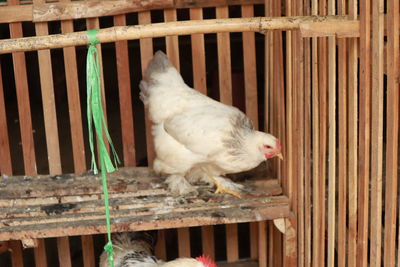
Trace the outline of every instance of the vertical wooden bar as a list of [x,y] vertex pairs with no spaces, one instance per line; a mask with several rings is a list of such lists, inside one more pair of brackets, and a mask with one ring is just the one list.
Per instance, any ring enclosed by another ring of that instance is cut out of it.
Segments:
[[[384,250],[384,266],[395,266],[395,248],[396,218],[397,204],[399,200],[398,191],[398,157],[399,135],[399,114],[400,110],[399,103],[399,75],[400,71],[399,52],[399,33],[400,35],[399,24],[399,1],[393,0],[387,2],[388,17],[387,24],[387,64],[388,68],[387,83],[386,126],[386,164],[385,168],[386,172],[385,199],[385,217]],[[397,266],[400,266],[400,246],[398,246],[398,259]],[[399,239],[398,241],[400,245],[400,226],[398,231]]]
[[[346,221],[347,211],[346,203],[347,189],[347,90],[348,92],[347,83],[347,44],[346,46],[347,39],[338,39],[338,83],[339,94],[338,92],[338,123],[339,141],[338,148],[339,146],[338,161],[338,217],[337,226],[338,234],[337,245],[338,261],[337,263],[338,267],[346,267],[346,243],[347,219]],[[341,16],[346,14],[346,2],[343,0],[338,0],[338,12]]]
[[[229,33],[217,33],[217,38],[218,60],[219,82],[220,100],[222,103],[232,105],[232,88],[231,69],[231,65],[230,38]],[[228,7],[224,6],[225,7],[216,7],[216,18],[228,18],[229,16]]]
[[372,92],[371,97],[372,101],[371,118],[371,125],[372,129],[371,134],[371,210],[370,247],[370,266],[381,266],[381,250],[382,242],[381,238],[382,232],[382,181],[383,159],[383,77],[383,64],[384,18],[384,0],[374,0],[372,8],[372,56],[371,60],[372,66]]
[[[256,56],[255,49],[255,32],[243,32],[243,48],[244,70],[245,87],[246,109],[246,113],[253,122],[255,128],[258,129],[258,121],[257,82]],[[254,5],[243,5],[241,9],[242,9],[242,17],[254,17]]]
[[14,267],[22,267],[24,266],[23,259],[22,249],[21,242],[19,241],[10,241],[10,248],[12,251],[11,255],[12,265]]
[[[153,56],[153,44],[151,38],[146,38],[144,39],[140,39],[140,50],[141,58],[142,74],[146,68],[148,63]],[[151,166],[155,157],[153,139],[151,133],[151,123],[149,119],[149,115],[147,110],[145,110],[146,133],[147,155],[148,161],[148,165]],[[151,23],[151,15],[150,11],[146,11],[142,12],[139,12],[138,15],[139,24],[147,24]]]
[[[167,36],[166,38],[165,36],[166,42],[166,46],[167,54],[169,58],[173,64],[178,70],[180,69],[179,56],[179,49],[178,36]],[[166,9],[168,10],[164,10],[164,18],[165,22],[170,22],[177,21],[177,16],[176,9]]]
[[177,229],[178,233],[178,249],[179,257],[189,257],[191,256],[191,252],[190,245],[191,245],[190,240],[189,228],[179,228]]
[[57,239],[57,245],[58,251],[59,263],[60,267],[67,267],[72,266],[71,261],[70,249],[69,242],[69,238],[67,237],[60,237],[58,238]]
[[[320,175],[319,148],[320,150],[319,139],[319,79],[318,56],[318,42],[317,38],[312,38],[312,113],[312,143],[313,175],[313,220],[312,261],[313,267],[319,267],[321,262],[320,247],[321,239],[324,239],[319,230],[323,222],[321,206],[321,201],[319,193],[319,180],[323,178]],[[318,14],[318,0],[312,0],[311,12],[313,16]]]
[[[304,145],[305,153],[304,160],[306,164],[304,166],[304,197],[305,195],[304,203],[305,207],[304,214],[305,219],[304,220],[304,267],[311,267],[311,259],[312,245],[311,241],[312,227],[312,209],[311,211],[312,204],[311,200],[312,194],[311,184],[312,180],[312,167],[310,163],[312,160],[312,110],[311,106],[312,94],[312,74],[311,67],[312,63],[311,58],[311,42],[309,38],[303,39],[304,45],[304,106]],[[304,15],[311,15],[311,0],[304,0]]]
[[0,150],[0,174],[12,175],[12,167],[9,138],[7,122],[6,111],[4,96],[3,79],[2,80],[1,63],[0,66],[0,143],[2,146]]
[[227,261],[230,262],[234,262],[238,260],[239,258],[238,236],[238,229],[237,224],[230,224],[226,225],[226,234],[227,254]]
[[368,234],[369,190],[370,148],[370,115],[371,93],[371,69],[370,71],[371,61],[370,55],[371,51],[371,35],[370,33],[371,7],[370,0],[360,1],[360,99],[359,103],[360,107],[359,116],[359,160],[358,171],[359,175],[358,214],[358,229],[357,252],[357,266],[367,266],[368,262],[367,258],[368,250]]
[[155,253],[156,257],[165,261],[167,258],[166,246],[165,239],[165,231],[163,230],[159,230],[158,232],[157,243],[155,249]]
[[[357,137],[358,129],[358,43],[357,45],[358,39],[354,38],[348,40],[349,44],[348,49],[348,59],[349,65],[348,78],[349,82],[348,93],[348,146],[349,149],[348,156],[348,202],[349,211],[348,209],[348,242],[347,240],[348,248],[348,267],[356,267],[357,249],[357,214],[358,206],[357,208],[358,196],[358,175],[357,170],[358,158],[357,153],[358,141]],[[358,13],[357,8],[357,0],[349,0],[349,18],[356,21]]]
[[[206,74],[205,51],[204,34],[191,34],[192,59],[193,65],[193,70],[194,88],[207,96]],[[203,12],[202,8],[190,8],[190,20],[203,20]]]
[[[328,204],[328,252],[327,259],[328,263],[327,266],[331,267],[335,267],[335,241],[336,219],[336,37],[328,37],[328,90],[329,102],[328,106],[329,112],[328,116],[329,118],[328,129],[329,141],[329,170],[328,179],[329,183]],[[336,1],[334,0],[328,0],[328,15],[335,15]]]
[[[75,172],[79,173],[86,171],[86,163],[84,143],[82,119],[79,90],[76,55],[75,47],[67,47],[63,48],[64,58],[64,64],[66,80],[68,102],[72,144],[74,167]],[[62,33],[70,33],[74,31],[73,26],[73,20],[63,20],[61,23],[61,27]],[[63,2],[70,2],[70,0],[60,0]]]
[[[132,101],[131,90],[130,69],[129,64],[128,41],[119,41],[115,43],[117,67],[120,109],[121,117],[122,138],[123,150],[124,166],[136,166],[135,151],[134,126]],[[114,26],[126,26],[126,15],[119,15],[114,17]]]
[[34,252],[35,264],[37,267],[47,267],[48,265],[47,266],[46,254],[45,243],[44,239],[38,239],[38,246],[34,248]]
[[213,259],[215,259],[215,249],[214,234],[214,230],[213,226],[203,226],[202,228],[201,226],[202,245],[202,250],[203,254],[208,255]]
[[259,235],[258,250],[259,248],[258,255],[259,255],[258,259],[259,267],[267,267],[267,243],[266,222],[264,221],[258,223],[258,231]]
[[82,249],[83,255],[83,262],[85,267],[93,267],[95,266],[94,253],[94,246],[93,239],[91,235],[83,235],[85,236],[81,236]]

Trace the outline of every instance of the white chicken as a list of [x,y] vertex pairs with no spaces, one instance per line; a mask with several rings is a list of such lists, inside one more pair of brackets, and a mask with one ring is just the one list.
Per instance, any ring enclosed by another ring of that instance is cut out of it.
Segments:
[[[167,262],[157,259],[153,254],[154,239],[152,237],[148,232],[130,232],[128,233],[118,233],[113,235],[112,240],[114,247],[114,267],[217,267],[214,261],[210,258],[206,256],[202,256],[195,258],[181,258]],[[100,267],[109,267],[106,251],[100,257]]]
[[163,52],[158,51],[149,63],[140,86],[141,91],[140,96],[144,104],[149,110],[150,118],[153,123],[152,133],[154,137],[154,141],[156,156],[153,167],[157,173],[168,175],[167,183],[172,193],[182,195],[197,191],[185,178],[191,181],[204,181],[217,186],[216,193],[227,193],[240,197],[242,185],[234,183],[221,175],[246,171],[254,168],[267,159],[277,156],[282,159],[280,140],[269,134],[254,130],[251,120],[237,108],[223,104],[208,97],[191,88],[185,84],[180,74],[173,66]]

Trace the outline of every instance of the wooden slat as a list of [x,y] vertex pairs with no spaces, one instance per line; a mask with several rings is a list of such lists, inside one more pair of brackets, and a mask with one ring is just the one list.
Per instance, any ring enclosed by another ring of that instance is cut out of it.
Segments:
[[[217,33],[218,64],[219,82],[220,101],[225,104],[232,105],[232,88],[231,65],[230,37],[229,33]],[[229,16],[228,7],[216,7],[216,18],[228,18]]]
[[[136,164],[134,129],[133,112],[132,103],[131,86],[130,73],[129,60],[128,47],[128,41],[119,41],[115,43],[118,79],[119,97],[119,102],[121,117],[122,138],[123,150],[124,166],[135,166]],[[126,26],[126,19],[125,15],[114,16],[114,26]]]
[[[255,128],[258,129],[258,121],[257,82],[257,77],[255,45],[255,32],[243,32],[243,48],[244,70],[245,87],[246,111],[247,116],[252,120]],[[254,17],[254,5],[244,5],[240,8],[242,9],[242,17]]]
[[177,228],[178,236],[178,253],[179,257],[191,257],[191,248],[190,237],[189,228],[179,228],[178,230]]
[[[337,263],[338,267],[346,267],[346,258],[347,238],[346,240],[347,222],[346,215],[347,209],[347,141],[347,94],[348,90],[347,83],[347,63],[348,65],[346,39],[338,39],[338,77],[340,77],[338,80],[338,127],[339,141],[338,145],[339,149],[338,158],[338,212],[337,230],[338,232],[337,245],[337,254],[338,252]],[[338,0],[338,14],[346,14],[346,3],[342,0]]]
[[165,261],[167,260],[166,242],[165,231],[161,230],[159,230],[157,234],[157,243],[155,249],[155,253],[156,257]]
[[[146,68],[148,63],[153,56],[153,46],[152,39],[148,38],[146,39],[140,39],[140,51],[141,57],[142,75]],[[153,161],[155,157],[154,150],[154,146],[153,139],[151,133],[151,123],[149,119],[149,115],[147,110],[145,110],[146,134],[147,156],[148,166],[152,166]],[[145,12],[140,12],[138,15],[139,24],[147,24],[151,23],[151,15],[149,11]]]
[[[164,39],[166,39],[166,48],[167,54],[169,58],[175,67],[179,70],[180,68],[179,55],[179,51],[178,36],[168,36]],[[168,10],[164,10],[164,18],[165,22],[172,22],[177,21],[177,16],[176,9],[166,9]]]
[[[206,75],[205,51],[204,34],[192,34],[191,37],[192,59],[193,65],[193,70],[194,88],[202,93],[206,95],[207,94]],[[188,11],[190,11],[190,20],[203,20],[203,12],[201,8],[192,8]]]
[[258,231],[259,235],[258,248],[258,252],[259,258],[258,256],[259,267],[266,267],[267,265],[267,233],[266,222],[264,221],[258,223]]
[[[13,60],[15,81],[18,103],[19,123],[20,121],[21,136],[24,165],[26,174],[31,175],[36,173],[36,159],[34,151],[34,144],[32,132],[31,109],[30,111],[29,93],[26,69],[26,63],[24,53],[20,52],[15,52],[17,53],[13,53]],[[11,38],[18,38],[22,37],[22,23],[10,23],[10,32]]]
[[85,267],[93,267],[95,266],[94,253],[94,247],[93,240],[92,236],[88,235],[82,235],[81,238],[82,247],[83,257],[83,262]]
[[33,21],[36,22],[42,21],[65,20],[84,18],[91,18],[116,15],[147,10],[170,8],[174,6],[174,0],[152,0],[148,1],[132,0],[117,0],[115,1],[82,1],[50,3],[36,3],[34,0],[33,9]]
[[[320,168],[319,155],[320,146],[319,139],[319,126],[320,128],[319,119],[319,83],[318,52],[318,42],[317,38],[312,38],[312,103],[312,138],[313,142],[312,146],[313,172],[313,176],[312,180],[313,184],[313,234],[312,247],[313,251],[312,256],[312,261],[313,267],[319,267],[321,262],[320,245],[323,235],[321,236],[320,228],[323,223],[321,204],[321,201],[319,193]],[[312,15],[318,14],[318,0],[312,0]]]
[[203,254],[208,255],[213,259],[215,259],[215,247],[214,234],[214,230],[213,226],[202,226],[201,228],[202,246],[202,250]]
[[57,238],[57,246],[58,250],[59,262],[60,267],[67,267],[72,266],[71,261],[70,253],[69,238],[67,237],[61,237]]
[[10,147],[8,131],[5,102],[4,95],[3,80],[1,70],[2,67],[0,63],[0,143],[2,146],[0,150],[0,174],[11,175],[12,173],[12,165],[11,160]]
[[34,248],[34,252],[35,264],[37,267],[47,267],[46,253],[45,244],[45,240],[43,239],[37,239],[37,247]]
[[[349,108],[348,112],[349,130],[348,145],[349,149],[348,156],[348,185],[349,189],[348,198],[348,246],[348,255],[352,255],[348,257],[348,267],[356,267],[357,252],[356,248],[357,244],[357,214],[358,206],[357,208],[358,197],[358,175],[357,171],[358,159],[357,155],[358,141],[357,137],[358,129],[358,40],[353,38],[349,40],[348,52],[349,72],[348,78],[349,82],[348,95],[348,102]],[[356,20],[358,15],[357,6],[357,0],[349,0],[349,18]]]
[[238,260],[239,260],[239,250],[238,237],[239,239],[238,232],[238,228],[237,224],[229,224],[227,225],[226,226],[226,234],[227,254],[227,261],[230,262],[234,262]]
[[[155,8],[155,4],[159,5],[158,9],[164,9],[173,7],[171,4],[171,0],[166,1],[162,0],[152,0],[151,5],[133,6],[131,4],[139,1],[130,1],[114,1],[114,6],[110,3],[105,3],[110,8],[106,10],[99,8],[87,11],[81,10],[78,12],[67,13],[65,12],[61,15],[66,19],[71,19],[77,16],[82,16],[82,14],[90,15],[94,17],[104,16],[107,11],[109,16],[111,11],[116,15],[130,12],[128,8],[135,8],[136,12],[147,11],[150,9]],[[29,5],[29,1],[24,1],[27,5],[11,6],[0,6],[0,23],[5,23],[29,21],[33,21],[33,5]],[[248,4],[261,4],[265,1],[261,0],[216,0],[198,1],[176,0],[175,3],[175,7],[180,8],[197,8],[221,6]],[[47,7],[54,6],[57,8],[64,5],[57,3],[49,3],[55,1],[48,1]],[[98,1],[94,3],[80,3],[81,6],[98,5],[99,2],[105,2],[103,1]],[[77,6],[77,3],[71,3],[67,9],[71,10],[74,5]],[[57,18],[50,12],[49,18],[57,20]],[[123,7],[121,10],[121,4]]]
[[369,174],[370,164],[370,115],[371,93],[371,68],[371,60],[370,56],[371,50],[371,33],[370,18],[371,6],[370,1],[360,1],[360,86],[360,99],[359,104],[360,108],[359,113],[359,152],[358,167],[359,178],[358,211],[358,228],[357,251],[357,266],[367,266],[368,262],[367,258],[368,252],[368,247],[369,203],[369,190],[370,178]]
[[24,266],[23,261],[22,249],[21,242],[19,241],[10,241],[10,249],[12,249],[11,259],[12,261],[12,266],[15,267],[22,267]]
[[[328,241],[327,248],[328,246],[327,259],[327,266],[331,267],[335,267],[335,257],[336,217],[336,144],[336,73],[336,41],[335,37],[328,37],[328,96],[329,100],[328,109],[328,125],[329,129],[328,133],[329,137],[329,152],[328,185],[329,189],[328,194]],[[336,5],[336,0],[328,0],[328,15],[335,15]]]
[[372,56],[371,60],[372,68],[372,92],[371,97],[372,101],[371,110],[371,209],[370,248],[370,257],[369,266],[381,266],[382,228],[382,187],[383,153],[383,88],[384,84],[383,69],[384,21],[384,0],[373,1],[372,12]]
[[[387,2],[388,21],[387,58],[388,73],[387,78],[387,93],[386,116],[386,162],[385,169],[386,173],[385,198],[385,212],[384,255],[384,266],[395,266],[395,259],[396,255],[395,251],[396,245],[395,239],[396,227],[396,220],[397,204],[399,200],[398,185],[398,168],[399,124],[399,114],[400,110],[399,103],[399,50],[399,1],[391,0]],[[398,227],[398,241],[400,244],[400,231]],[[397,256],[400,255],[400,247],[398,246]],[[400,263],[399,256],[397,262],[398,267]]]

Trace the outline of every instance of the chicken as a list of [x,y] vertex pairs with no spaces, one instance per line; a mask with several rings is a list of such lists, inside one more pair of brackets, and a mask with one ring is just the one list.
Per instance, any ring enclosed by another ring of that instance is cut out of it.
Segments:
[[[202,256],[195,258],[181,258],[167,262],[157,259],[153,254],[154,245],[155,245],[154,239],[149,232],[128,232],[126,233],[120,233],[114,234],[112,240],[114,247],[114,266],[117,267],[217,267],[214,261],[210,258],[206,256]],[[106,251],[100,257],[100,267],[109,267]]]
[[269,134],[254,130],[251,120],[237,108],[223,104],[208,97],[191,88],[185,84],[180,74],[173,66],[163,52],[158,51],[149,63],[140,86],[141,91],[140,96],[149,113],[153,125],[152,130],[156,155],[153,166],[154,170],[158,173],[168,175],[166,181],[172,193],[182,195],[197,191],[188,181],[194,182],[201,181],[217,185],[216,193],[228,193],[239,197],[243,186],[221,176],[227,174],[241,172],[254,168],[267,159],[277,156],[282,159],[280,140]]

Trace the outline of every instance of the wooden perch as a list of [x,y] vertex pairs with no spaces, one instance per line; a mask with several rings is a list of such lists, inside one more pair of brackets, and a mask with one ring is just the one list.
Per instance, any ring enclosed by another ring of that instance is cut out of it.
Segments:
[[[299,16],[297,17],[263,17],[245,18],[223,19],[197,20],[160,23],[141,25],[112,27],[99,30],[97,37],[101,43],[118,41],[123,40],[149,38],[178,35],[184,35],[200,33],[239,32],[246,32],[250,31],[257,32],[264,32],[268,30],[293,30],[298,29],[303,24],[313,25],[311,24],[318,23],[320,31],[323,27],[324,23],[329,23],[325,30],[334,36],[336,34],[329,29],[334,21],[338,25],[335,29],[339,30],[349,24],[353,25],[353,32],[346,31],[348,36],[358,36],[358,22],[349,21],[346,16]],[[71,33],[31,37],[3,40],[0,41],[0,53],[7,53],[21,51],[29,51],[83,45],[89,44],[86,31]]]
[[[245,182],[246,188],[251,188],[250,192],[243,195],[241,199],[230,196],[213,194],[213,189],[203,185],[198,185],[200,194],[198,196],[174,197],[167,192],[163,177],[156,176],[152,170],[147,168],[136,168],[126,167],[107,175],[109,190],[112,231],[144,230],[242,222],[257,221],[280,218],[290,216],[289,198],[282,195],[282,190],[277,179],[254,178]],[[0,241],[7,240],[23,240],[26,247],[35,246],[35,238],[93,234],[106,232],[103,197],[100,177],[91,173],[51,175],[31,177],[23,176],[0,178]]]

